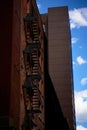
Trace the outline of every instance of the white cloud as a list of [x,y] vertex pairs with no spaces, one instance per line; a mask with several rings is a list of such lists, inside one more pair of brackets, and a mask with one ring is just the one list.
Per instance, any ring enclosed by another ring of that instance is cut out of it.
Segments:
[[77,64],[74,62],[76,61],[71,62],[73,63],[73,65]]
[[81,81],[81,85],[86,85],[87,83],[87,76],[86,78],[82,78]]
[[76,117],[76,121],[81,122],[87,122],[87,90],[82,90],[84,91],[76,92],[75,93],[75,105]]
[[78,40],[79,39],[74,37],[71,39],[73,45],[74,44],[78,41]]
[[70,23],[71,28],[78,28],[82,26],[87,26],[87,8],[78,8],[80,9],[76,9],[69,11]]
[[77,130],[87,130],[87,128],[84,127],[80,125],[78,125],[76,129]]
[[41,8],[41,4],[39,3],[37,3],[38,8],[40,9]]
[[87,60],[84,59],[80,56],[78,56],[77,59],[77,63],[80,65],[87,63]]

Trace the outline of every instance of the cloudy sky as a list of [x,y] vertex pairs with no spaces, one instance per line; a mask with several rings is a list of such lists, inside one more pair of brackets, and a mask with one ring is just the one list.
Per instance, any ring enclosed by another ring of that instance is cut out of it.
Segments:
[[72,58],[73,70],[74,86],[75,98],[75,102],[76,118],[77,130],[87,130],[87,0],[37,0],[37,2],[39,9],[40,13],[47,13],[49,7],[64,6],[68,6],[69,11],[70,25],[71,33],[72,51]]

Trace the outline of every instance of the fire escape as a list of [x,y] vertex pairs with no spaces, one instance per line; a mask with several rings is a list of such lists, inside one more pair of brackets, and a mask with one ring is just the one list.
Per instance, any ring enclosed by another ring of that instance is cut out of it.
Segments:
[[24,130],[43,130],[44,128],[44,95],[42,91],[43,87],[44,77],[43,73],[43,69],[41,65],[43,63],[42,58],[43,54],[41,54],[41,49],[43,49],[41,44],[41,35],[42,29],[41,31],[39,26],[40,19],[39,21],[37,11],[36,13],[34,12],[38,10],[35,10],[36,4],[33,0],[33,2],[30,0],[29,2],[30,6],[30,10],[29,11],[24,19],[24,27],[26,43],[25,49],[23,50],[24,62],[25,67],[26,77],[25,81],[23,85],[23,91],[25,107],[25,117],[22,128]]

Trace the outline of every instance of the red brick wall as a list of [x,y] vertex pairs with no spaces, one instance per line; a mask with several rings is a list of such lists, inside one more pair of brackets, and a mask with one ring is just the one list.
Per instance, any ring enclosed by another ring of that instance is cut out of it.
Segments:
[[13,122],[15,127],[18,128],[19,126],[19,122],[20,114],[19,116],[20,110],[20,53],[21,37],[20,33],[21,35],[21,0],[14,0],[13,5],[13,16],[12,31],[12,49],[11,64],[11,81],[10,96],[10,118],[11,118]]
[[14,123],[14,126],[19,130],[20,130],[23,122],[24,116],[24,103],[22,89],[22,85],[24,84],[25,76],[23,60],[23,51],[25,47],[25,37],[24,32],[23,19],[25,15],[27,4],[26,6],[27,0],[14,0],[13,7],[13,18],[12,35],[12,57],[11,74],[11,87],[10,92],[11,90],[10,97],[10,116],[12,119]]

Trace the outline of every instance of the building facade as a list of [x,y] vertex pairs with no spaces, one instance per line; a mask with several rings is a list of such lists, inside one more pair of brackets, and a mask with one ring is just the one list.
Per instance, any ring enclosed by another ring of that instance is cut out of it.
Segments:
[[[51,128],[51,124],[50,123],[54,122],[52,126],[55,124],[55,127],[59,121],[60,125],[60,122],[65,123],[66,129],[67,127],[64,118],[67,120],[70,130],[75,130],[75,118],[74,101],[73,82],[71,58],[72,58],[71,53],[70,30],[69,24],[68,11],[67,7],[58,7],[56,8],[49,8],[48,10],[48,14],[41,14],[43,29],[41,28],[40,23],[38,24],[41,30],[38,37],[40,37],[40,41],[42,44],[40,51],[42,55],[39,59],[41,67],[43,68],[42,71],[43,79],[45,75],[45,80],[43,80],[39,83],[42,88],[42,90],[40,87],[42,94],[43,92],[42,97],[44,96],[44,89],[43,89],[45,86],[45,92],[46,94],[44,102],[46,102],[44,106],[43,106],[46,114],[45,118],[43,113],[42,118],[47,121],[46,122],[46,126],[45,129],[50,128]],[[0,70],[0,83],[1,81],[0,89],[0,100],[1,104],[0,111],[0,128],[7,128],[8,126],[13,127],[19,130],[21,130],[21,126],[22,126],[25,114],[25,108],[24,103],[25,105],[23,94],[22,86],[24,85],[26,76],[25,72],[24,63],[23,51],[24,51],[26,44],[26,42],[24,30],[24,19],[29,10],[31,11],[33,6],[34,10],[37,18],[41,18],[38,15],[38,10],[33,0],[28,0],[10,0],[5,2],[1,1],[0,8],[1,6],[0,11],[2,17],[0,27],[1,28],[0,33],[1,37],[0,38],[1,43],[0,52],[1,65]],[[54,97],[53,99],[50,94],[51,94],[55,97],[55,94],[53,94],[53,89],[47,88],[51,86],[54,88],[55,92],[59,101],[59,102],[54,101]],[[50,121],[48,121],[53,114],[54,119]],[[50,107],[55,106],[54,108],[50,110],[49,105]],[[31,1],[32,4],[29,5],[29,1]],[[46,53],[45,57],[42,53]],[[56,113],[57,112],[57,115],[60,117],[56,117]],[[46,67],[47,72],[44,71]],[[55,104],[57,103],[57,109]],[[45,62],[45,66],[44,68],[44,61]],[[44,31],[46,33],[43,35]],[[49,127],[47,126],[49,123]],[[44,129],[40,128],[40,130]],[[58,107],[58,113],[57,110]]]
[[74,95],[73,77],[72,60],[72,54],[71,41],[70,24],[69,22],[68,7],[66,6],[62,7],[60,7],[48,8],[48,13],[46,14],[42,14],[42,20],[44,25],[44,29],[48,40],[48,68],[51,79],[56,92],[58,98],[63,112],[65,116],[66,117],[70,127],[70,130],[74,130],[76,126],[75,125],[75,112]]

